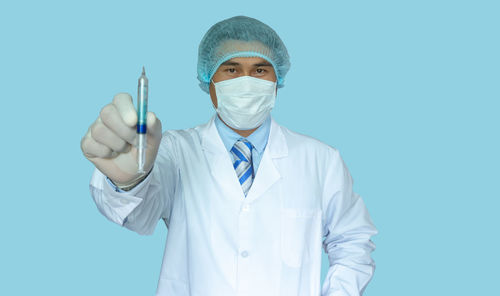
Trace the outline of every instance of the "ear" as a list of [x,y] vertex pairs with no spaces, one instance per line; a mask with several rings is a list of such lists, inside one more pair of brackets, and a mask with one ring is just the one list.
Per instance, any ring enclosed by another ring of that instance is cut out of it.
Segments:
[[217,98],[213,81],[211,80],[210,84],[209,85],[209,92],[213,106],[216,108],[218,107],[217,102]]

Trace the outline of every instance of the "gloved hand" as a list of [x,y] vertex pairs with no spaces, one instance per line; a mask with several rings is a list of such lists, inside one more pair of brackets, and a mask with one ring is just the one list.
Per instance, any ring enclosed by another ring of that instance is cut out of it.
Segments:
[[157,154],[162,135],[162,129],[160,120],[156,118],[155,114],[151,112],[147,112],[147,139],[146,158],[144,170],[147,174],[138,174],[138,168],[136,142],[137,135],[136,130],[137,118],[137,114],[130,95],[126,93],[120,93],[116,95],[111,103],[103,107],[98,118],[89,128],[86,134],[81,141],[81,148],[84,155],[90,161],[117,186],[123,189],[129,189],[137,184],[146,177],[152,168],[155,159]]

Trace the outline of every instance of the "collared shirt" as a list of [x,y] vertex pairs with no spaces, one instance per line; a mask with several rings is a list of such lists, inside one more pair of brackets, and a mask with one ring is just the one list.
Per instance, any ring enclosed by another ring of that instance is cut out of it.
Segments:
[[239,139],[244,138],[248,140],[254,147],[252,150],[252,159],[254,171],[254,174],[256,174],[264,151],[267,144],[268,139],[270,130],[271,120],[270,114],[265,120],[252,134],[245,138],[240,135],[227,126],[218,116],[215,116],[215,125],[222,141],[229,154],[234,145]]

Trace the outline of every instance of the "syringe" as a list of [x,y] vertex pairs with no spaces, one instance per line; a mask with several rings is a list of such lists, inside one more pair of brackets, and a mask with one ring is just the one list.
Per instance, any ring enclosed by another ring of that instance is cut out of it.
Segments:
[[138,119],[137,126],[137,140],[138,162],[138,173],[145,174],[144,167],[146,156],[146,150],[147,144],[146,140],[147,128],[147,117],[148,95],[148,80],[145,74],[145,70],[143,65],[143,70],[138,82],[137,110]]

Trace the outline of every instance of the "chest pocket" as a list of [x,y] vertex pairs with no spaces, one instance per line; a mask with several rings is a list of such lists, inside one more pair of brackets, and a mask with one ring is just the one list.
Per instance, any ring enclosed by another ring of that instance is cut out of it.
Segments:
[[280,214],[281,224],[281,258],[283,263],[291,267],[300,267],[302,264],[310,261],[314,248],[315,241],[317,241],[318,229],[321,229],[321,210],[309,209],[282,209]]

